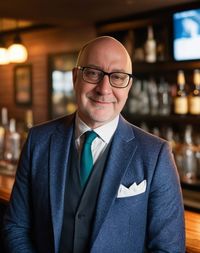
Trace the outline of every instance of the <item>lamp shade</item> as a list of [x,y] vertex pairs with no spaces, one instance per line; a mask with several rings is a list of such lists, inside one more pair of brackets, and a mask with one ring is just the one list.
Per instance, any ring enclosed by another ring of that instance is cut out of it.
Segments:
[[8,49],[8,53],[10,62],[15,63],[21,63],[27,60],[28,54],[26,47],[21,43],[21,39],[18,34],[17,34],[15,38],[14,39],[14,44],[11,45]]
[[10,62],[17,63],[21,63],[27,60],[28,55],[27,50],[22,44],[12,44],[8,49],[8,53]]
[[5,47],[1,47],[0,45],[0,65],[8,64],[9,62],[9,58],[7,49]]

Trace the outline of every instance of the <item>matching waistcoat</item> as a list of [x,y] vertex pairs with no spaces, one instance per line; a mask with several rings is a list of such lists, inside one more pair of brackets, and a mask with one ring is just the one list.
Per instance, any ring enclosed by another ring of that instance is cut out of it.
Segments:
[[98,159],[93,168],[90,176],[86,185],[84,189],[81,188],[80,179],[80,168],[77,149],[75,148],[74,137],[72,143],[71,148],[71,154],[70,161],[68,165],[68,171],[65,190],[65,197],[64,210],[63,223],[60,246],[60,253],[88,253],[90,248],[90,239],[92,231],[97,199],[98,197],[101,182],[109,150],[110,143],[106,148],[99,160]]

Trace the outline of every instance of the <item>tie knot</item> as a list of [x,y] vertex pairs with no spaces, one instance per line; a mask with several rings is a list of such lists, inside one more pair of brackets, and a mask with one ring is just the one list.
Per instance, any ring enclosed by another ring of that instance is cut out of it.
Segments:
[[93,141],[97,136],[97,134],[93,131],[87,131],[85,134],[85,139],[84,143],[86,144],[90,144],[90,146]]

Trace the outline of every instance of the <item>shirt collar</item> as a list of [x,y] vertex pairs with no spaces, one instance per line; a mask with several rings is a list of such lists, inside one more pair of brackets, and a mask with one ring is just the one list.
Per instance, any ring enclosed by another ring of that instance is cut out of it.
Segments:
[[82,121],[78,115],[78,113],[76,113],[75,126],[75,139],[77,139],[81,137],[86,131],[90,131],[92,130],[96,132],[97,134],[104,142],[109,143],[109,142],[113,135],[117,127],[119,119],[119,115],[116,117],[111,121],[101,126],[94,129],[91,129],[86,123]]

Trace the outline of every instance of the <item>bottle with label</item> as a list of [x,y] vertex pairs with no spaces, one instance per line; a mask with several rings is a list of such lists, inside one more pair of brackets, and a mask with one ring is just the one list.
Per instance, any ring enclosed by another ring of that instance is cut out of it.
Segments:
[[156,42],[154,38],[153,26],[152,28],[152,26],[148,26],[148,32],[147,39],[145,45],[145,58],[146,62],[147,62],[151,63],[156,62]]
[[176,96],[174,98],[174,113],[180,115],[184,115],[188,113],[188,98],[187,93],[185,87],[186,83],[185,82],[185,76],[183,71],[181,70],[178,71],[177,80],[177,89]]
[[9,131],[6,133],[5,140],[4,159],[7,164],[7,168],[10,169],[14,169],[16,164],[17,164],[20,154],[21,149],[20,144],[20,135],[16,130],[16,120],[12,118],[9,123]]
[[194,72],[193,80],[194,84],[194,88],[189,97],[189,113],[193,115],[200,115],[200,71],[199,69],[195,69]]

